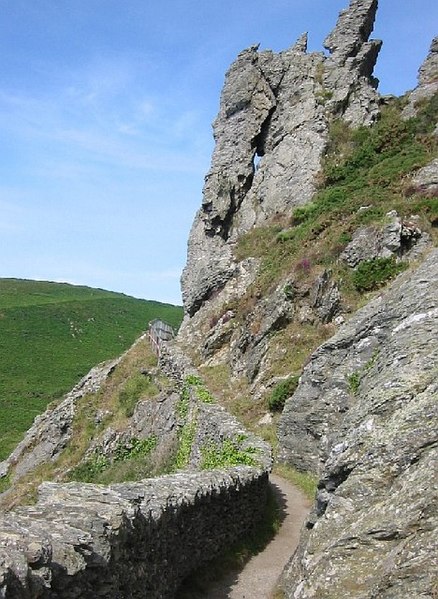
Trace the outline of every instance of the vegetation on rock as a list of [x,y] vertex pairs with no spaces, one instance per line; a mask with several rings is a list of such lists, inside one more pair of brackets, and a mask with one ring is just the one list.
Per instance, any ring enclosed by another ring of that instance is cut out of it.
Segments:
[[235,440],[229,439],[225,439],[221,444],[211,443],[205,446],[201,450],[202,456],[201,469],[227,468],[233,466],[242,465],[255,466],[257,462],[255,457],[256,449],[252,447],[248,447],[242,448],[241,443],[246,439],[239,439]]
[[288,398],[292,396],[298,384],[299,376],[291,376],[286,379],[277,383],[268,399],[268,406],[271,411],[280,411],[283,409],[285,402]]

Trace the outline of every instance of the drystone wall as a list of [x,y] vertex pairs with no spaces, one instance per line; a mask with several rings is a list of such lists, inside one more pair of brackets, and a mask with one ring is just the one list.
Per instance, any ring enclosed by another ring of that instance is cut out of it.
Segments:
[[46,483],[41,486],[37,506],[21,508],[0,518],[0,597],[7,599],[31,599],[42,598],[59,599],[134,598],[163,599],[172,597],[185,576],[253,528],[262,512],[267,488],[267,473],[244,465],[224,471],[181,473],[144,481],[106,487],[90,484],[70,483],[66,484]]

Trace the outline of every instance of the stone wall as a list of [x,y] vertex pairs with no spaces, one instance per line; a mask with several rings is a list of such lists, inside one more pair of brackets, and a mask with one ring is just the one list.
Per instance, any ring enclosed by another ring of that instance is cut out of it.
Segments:
[[7,599],[49,598],[54,599],[136,598],[163,599],[173,596],[184,577],[250,530],[257,522],[264,507],[268,480],[266,472],[245,465],[226,470],[195,473],[181,473],[135,483],[119,484],[108,487],[90,484],[70,483],[66,484],[46,483],[41,486],[37,506],[23,507],[0,518],[0,597]]

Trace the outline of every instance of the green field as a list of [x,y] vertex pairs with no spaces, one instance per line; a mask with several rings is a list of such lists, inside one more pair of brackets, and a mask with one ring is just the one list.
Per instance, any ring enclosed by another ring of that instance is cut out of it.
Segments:
[[140,300],[118,293],[66,284],[15,279],[0,279],[0,459],[4,459],[30,426],[35,416],[43,411],[49,402],[60,397],[69,390],[97,363],[121,355],[147,327],[150,320],[159,318],[178,328],[182,318],[182,308],[153,301]]

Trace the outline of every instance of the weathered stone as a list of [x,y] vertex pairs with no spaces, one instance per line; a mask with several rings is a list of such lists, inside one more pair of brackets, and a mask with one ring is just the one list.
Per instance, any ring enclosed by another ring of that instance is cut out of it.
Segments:
[[[330,51],[333,59],[341,65],[345,64],[347,59],[356,57],[363,49],[363,45],[367,42],[370,35],[373,30],[375,17],[377,9],[378,0],[353,0],[350,4],[349,8],[341,11],[336,27],[326,38],[324,42],[324,47]],[[372,71],[367,75],[371,75]]]
[[337,284],[331,280],[331,271],[325,270],[318,278],[311,293],[311,300],[313,308],[322,322],[325,323],[331,322],[336,315],[340,311],[341,305],[341,296]]
[[438,158],[435,159],[429,164],[418,170],[412,178],[411,181],[415,191],[419,192],[427,196],[434,197],[438,196]]
[[[432,41],[429,53],[419,70],[418,77],[418,85],[408,96],[409,101],[403,112],[404,118],[410,118],[416,116],[418,105],[429,99],[438,92],[438,37],[435,37]],[[438,133],[437,127],[434,132]]]
[[161,599],[173,597],[178,586],[187,574],[254,527],[266,501],[267,475],[252,467],[240,466],[224,471],[170,475],[153,480],[114,485],[110,488],[97,485],[45,483],[40,489],[38,503],[34,506],[21,508],[11,515],[0,517],[0,596],[10,599],[86,599],[123,597]]
[[401,597],[434,596],[432,575],[437,565],[437,492],[430,483],[437,464],[437,422],[438,326],[438,251],[434,250],[415,272],[402,274],[384,295],[373,300],[341,327],[336,335],[317,350],[304,370],[297,391],[287,403],[280,422],[279,433],[282,458],[300,469],[321,472],[316,508],[309,521],[298,552],[286,569],[284,583],[287,598],[301,599],[319,596],[352,598],[367,597],[397,598]]
[[418,244],[423,252],[429,241],[429,236],[421,231],[414,216],[408,220],[402,220],[395,211],[391,211],[387,216],[387,224],[380,228],[373,226],[359,228],[353,235],[353,239],[347,246],[339,257],[352,268],[356,267],[360,262],[377,258],[400,257],[406,255],[410,258],[412,249],[420,240],[426,243]]

